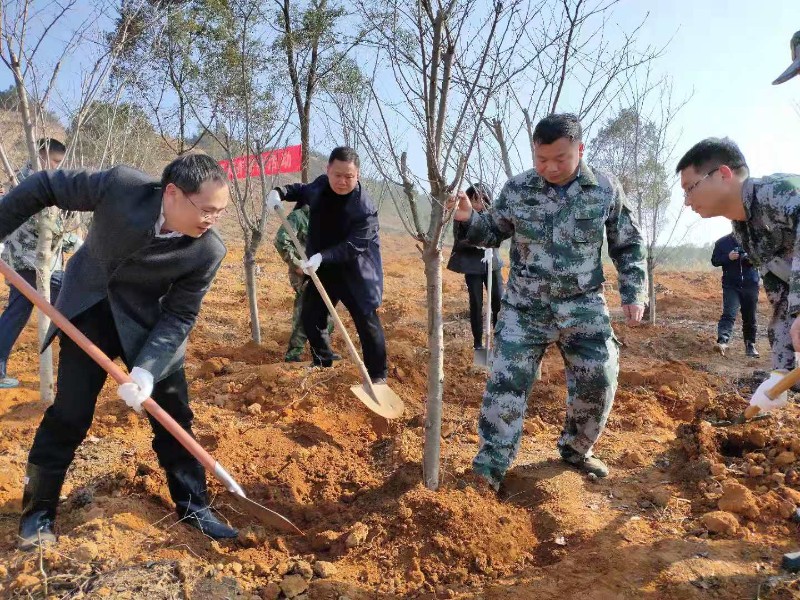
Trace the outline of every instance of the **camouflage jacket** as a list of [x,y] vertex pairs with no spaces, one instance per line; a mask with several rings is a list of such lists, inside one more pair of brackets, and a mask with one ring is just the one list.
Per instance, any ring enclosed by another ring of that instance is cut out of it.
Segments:
[[[276,235],[274,242],[275,247],[285,262],[290,266],[299,267],[301,262],[301,258],[285,228],[281,226]],[[308,235],[310,206],[306,204],[301,208],[296,209],[289,213],[287,219],[293,227],[300,242],[305,246]]]
[[619,290],[623,304],[644,304],[647,296],[645,253],[639,226],[626,202],[622,187],[615,177],[592,169],[581,162],[579,176],[560,193],[533,169],[516,176],[507,182],[492,209],[483,213],[472,212],[466,241],[478,245],[498,247],[503,240],[511,237],[510,274],[505,299],[510,305],[525,307],[529,297],[545,295],[558,299],[569,298],[599,288],[604,281],[601,257],[604,229],[607,235],[609,254],[619,273]]
[[742,198],[747,221],[733,221],[734,235],[740,242],[749,255],[751,262],[762,269],[775,258],[781,258],[791,263],[791,273],[789,279],[788,313],[793,316],[800,314],[800,175],[777,174],[761,178],[749,178],[743,183]]
[[[5,240],[5,254],[10,265],[15,271],[26,270],[35,270],[38,238],[38,229],[39,219],[37,215],[28,220]],[[58,211],[53,235],[52,246],[53,255],[51,265],[51,271],[58,271],[63,270],[63,252],[73,252],[80,244],[80,238],[75,234],[65,230],[65,222],[69,219],[66,211]],[[29,163],[17,172],[17,181],[22,181],[34,173]]]

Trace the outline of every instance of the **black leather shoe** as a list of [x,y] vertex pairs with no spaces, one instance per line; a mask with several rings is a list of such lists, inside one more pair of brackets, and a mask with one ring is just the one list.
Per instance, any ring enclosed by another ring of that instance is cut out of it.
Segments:
[[761,357],[756,347],[755,343],[751,342],[747,342],[745,346],[747,347],[745,352],[746,356],[756,358]]
[[205,469],[197,461],[176,466],[166,471],[168,487],[172,498],[175,503],[177,516],[187,524],[215,539],[223,539],[234,538],[238,536],[238,531],[219,520],[208,504]]
[[18,549],[25,551],[33,549],[40,545],[55,543],[54,524],[56,512],[61,490],[66,474],[66,470],[45,469],[29,463],[27,466],[22,505],[22,514],[20,519]]

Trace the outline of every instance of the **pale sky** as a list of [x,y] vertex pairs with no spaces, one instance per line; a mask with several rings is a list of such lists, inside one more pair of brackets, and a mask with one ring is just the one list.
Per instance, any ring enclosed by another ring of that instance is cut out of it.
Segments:
[[[660,70],[672,76],[678,98],[694,91],[694,96],[678,117],[678,126],[682,131],[677,148],[678,158],[696,142],[708,136],[728,136],[739,144],[754,176],[783,172],[800,173],[800,76],[776,87],[770,83],[791,64],[789,41],[793,33],[800,29],[800,0],[624,0],[615,12],[621,26],[628,29],[649,12],[643,38],[656,42],[668,39],[674,31],[674,38],[659,66]],[[729,222],[720,217],[692,226],[685,240],[700,244],[713,241],[730,231]],[[673,208],[676,212],[682,201],[680,187],[675,186]],[[700,218],[688,214],[683,218],[686,223],[696,223]]]
[[[672,39],[664,56],[658,61],[656,70],[673,78],[675,98],[685,97],[694,91],[694,96],[677,118],[678,142],[675,160],[694,143],[707,136],[729,136],[739,144],[747,159],[754,176],[783,172],[800,173],[800,76],[776,87],[770,84],[790,63],[789,39],[800,27],[800,0],[620,0],[607,31],[631,30],[649,13],[640,38],[643,43],[659,46]],[[711,242],[730,231],[729,223],[722,219],[713,219],[691,227],[683,240],[699,244]],[[675,186],[672,213],[676,214],[682,202],[680,187]],[[6,68],[0,70],[0,86],[7,87],[12,81]],[[69,81],[76,57],[62,71],[61,77]],[[688,226],[700,220],[691,213],[681,219]],[[323,146],[318,150],[325,151],[331,140],[315,140]],[[92,5],[91,0],[80,0],[86,10]]]

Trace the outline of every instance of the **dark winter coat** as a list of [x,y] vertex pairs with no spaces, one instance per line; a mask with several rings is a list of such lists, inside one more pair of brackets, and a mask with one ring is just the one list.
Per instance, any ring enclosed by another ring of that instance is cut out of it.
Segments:
[[284,201],[309,204],[309,227],[306,251],[308,258],[319,252],[322,257],[321,269],[338,274],[346,283],[362,311],[368,313],[378,308],[382,304],[383,284],[383,274],[379,235],[379,223],[377,210],[360,182],[342,205],[341,214],[336,215],[337,219],[336,231],[332,231],[330,219],[322,217],[326,211],[323,205],[335,195],[328,183],[327,175],[322,175],[309,184],[296,183],[276,188]]
[[[744,252],[739,243],[731,233],[717,240],[714,247],[711,261],[713,266],[723,268],[722,286],[741,288],[755,288],[759,287],[760,276],[758,271],[747,258],[743,257]],[[728,254],[735,249],[739,249],[740,255],[739,259],[731,261]]]
[[[47,207],[55,206],[66,211],[93,211],[93,219],[85,241],[68,263],[56,308],[69,319],[73,319],[105,298],[109,301],[127,365],[140,367],[151,372],[157,382],[182,368],[188,336],[195,322],[202,302],[226,253],[225,245],[213,229],[197,238],[186,235],[164,239],[155,237],[155,225],[162,212],[162,190],[160,182],[135,169],[120,166],[108,170],[95,172],[59,170],[37,172],[23,181],[0,200],[0,239],[4,239],[31,217]],[[52,340],[58,329],[51,325],[45,343],[45,348]]]
[[[447,269],[456,273],[469,274],[483,274],[487,272],[487,265],[481,261],[484,257],[484,250],[473,245],[465,241],[468,225],[463,222],[454,222],[453,229],[454,242],[452,251],[447,265]],[[503,263],[499,255],[499,249],[495,248],[493,254],[493,270],[502,269]]]

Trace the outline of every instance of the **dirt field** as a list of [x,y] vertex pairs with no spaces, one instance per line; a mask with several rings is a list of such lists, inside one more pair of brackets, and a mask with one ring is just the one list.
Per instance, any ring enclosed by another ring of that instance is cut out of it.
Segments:
[[325,372],[281,363],[290,327],[291,291],[282,265],[270,245],[262,251],[261,321],[265,343],[251,346],[240,250],[233,247],[206,302],[190,343],[188,365],[198,437],[255,499],[290,517],[307,535],[279,535],[234,512],[220,493],[215,506],[243,533],[237,541],[218,543],[179,523],[170,507],[165,481],[151,450],[148,422],[117,400],[110,385],[103,393],[92,428],[69,473],[58,518],[59,545],[38,555],[14,550],[26,454],[44,408],[38,400],[35,329],[27,327],[10,364],[22,381],[21,389],[0,393],[0,598],[276,598],[288,595],[301,599],[383,598],[598,599],[800,598],[800,586],[779,569],[781,554],[800,548],[799,526],[790,519],[800,501],[800,411],[793,405],[766,421],[724,429],[711,427],[703,419],[733,416],[744,408],[755,370],[768,368],[768,347],[762,326],[760,360],[745,359],[739,330],[727,360],[709,352],[721,303],[718,273],[662,273],[659,279],[659,326],[628,328],[622,322],[612,273],[607,290],[618,336],[623,343],[620,386],[608,429],[595,451],[613,467],[608,480],[592,481],[556,461],[555,445],[564,413],[565,385],[560,355],[551,348],[529,403],[522,449],[498,499],[458,488],[457,479],[468,468],[477,446],[476,421],[485,375],[473,368],[466,291],[460,277],[447,272],[445,283],[446,394],[443,433],[443,486],[434,494],[420,485],[426,364],[423,266],[407,238],[384,238],[386,300],[382,310],[391,361],[390,385],[406,400],[407,414],[392,424],[375,419],[348,392],[359,375],[346,361]]

